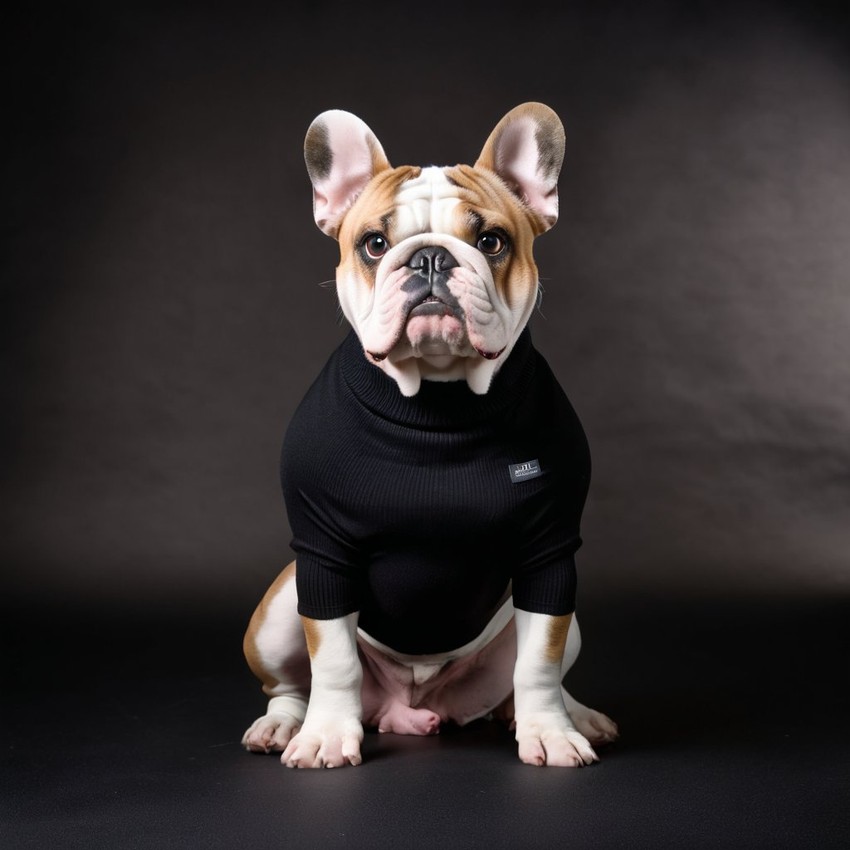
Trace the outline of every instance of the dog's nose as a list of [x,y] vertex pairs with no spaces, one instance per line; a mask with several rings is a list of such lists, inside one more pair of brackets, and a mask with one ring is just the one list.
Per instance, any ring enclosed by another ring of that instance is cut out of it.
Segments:
[[449,251],[441,246],[428,246],[420,249],[413,254],[407,262],[407,266],[423,277],[431,280],[435,274],[440,274],[451,268],[458,267],[458,263]]

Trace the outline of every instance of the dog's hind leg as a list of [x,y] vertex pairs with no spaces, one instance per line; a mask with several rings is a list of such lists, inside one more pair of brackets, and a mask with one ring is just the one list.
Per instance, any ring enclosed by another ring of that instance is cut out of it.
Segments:
[[[562,686],[561,690],[564,703],[568,713],[578,731],[593,745],[599,745],[612,742],[617,739],[619,734],[617,724],[604,714],[588,707],[579,702]],[[562,669],[562,680],[577,659],[581,645],[581,637],[577,617],[573,617],[567,638]]]
[[262,689],[271,698],[265,715],[258,718],[243,735],[242,742],[249,751],[264,753],[283,751],[303,722],[310,694],[310,662],[303,627],[297,612],[297,597],[295,583],[295,562],[291,562],[281,573],[266,593],[252,616],[243,643],[244,654],[251,670],[262,683]]
[[562,694],[565,706],[577,730],[593,745],[600,745],[613,742],[619,737],[618,725],[607,716],[578,702],[562,686]]

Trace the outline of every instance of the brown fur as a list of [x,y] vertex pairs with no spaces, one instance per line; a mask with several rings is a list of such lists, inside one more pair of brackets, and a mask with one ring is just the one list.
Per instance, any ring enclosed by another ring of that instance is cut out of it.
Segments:
[[316,620],[302,616],[301,619],[307,644],[308,652],[311,659],[315,657],[319,650],[321,643],[321,634]]
[[[479,232],[499,227],[510,235],[514,246],[504,261],[493,264],[493,277],[497,290],[510,307],[526,302],[537,286],[538,270],[532,259],[532,243],[538,233],[539,221],[513,194],[504,193],[505,184],[495,173],[481,168],[473,168],[467,165],[459,165],[446,171],[446,177],[458,186],[458,196],[461,201],[457,211],[458,235],[461,239],[466,231],[469,241],[473,245]],[[476,217],[485,219],[483,226],[472,232],[472,223]]]
[[572,614],[568,614],[562,616],[554,617],[550,624],[547,638],[546,655],[547,660],[554,663],[560,662],[563,657],[568,632],[571,622]]
[[393,241],[391,231],[393,211],[396,205],[396,197],[402,184],[419,176],[422,168],[414,166],[402,166],[379,172],[366,187],[343,220],[339,235],[341,250],[341,266],[346,262],[357,263],[359,277],[374,287],[375,273],[375,266],[365,263],[358,252],[349,250],[356,244],[369,232],[376,231],[386,234],[392,245]]
[[295,560],[284,568],[266,592],[254,612],[250,621],[243,640],[243,652],[249,667],[256,677],[262,682],[264,689],[273,687],[278,683],[278,679],[267,671],[260,657],[256,642],[256,637],[265,622],[269,603],[278,593],[286,583],[295,578]]

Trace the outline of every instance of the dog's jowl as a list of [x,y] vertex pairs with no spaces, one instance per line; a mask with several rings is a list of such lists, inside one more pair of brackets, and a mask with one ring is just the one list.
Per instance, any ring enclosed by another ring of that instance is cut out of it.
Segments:
[[564,132],[557,114],[541,103],[524,103],[506,114],[487,138],[476,164],[445,167],[391,166],[379,141],[362,119],[344,111],[319,114],[308,129],[304,147],[317,226],[340,243],[336,293],[351,329],[303,398],[284,436],[281,475],[295,558],[276,579],[252,616],[244,644],[247,660],[270,699],[267,712],[249,727],[242,742],[251,752],[278,752],[289,767],[332,767],[360,763],[364,727],[400,734],[435,735],[442,725],[491,716],[514,727],[521,761],[537,765],[581,766],[598,760],[593,747],[616,739],[617,727],[608,717],[577,702],[561,684],[580,648],[575,608],[575,555],[590,476],[590,454],[580,422],[549,367],[533,345],[527,324],[538,298],[538,275],[532,251],[534,239],[554,225],[558,215],[557,183],[564,153]]

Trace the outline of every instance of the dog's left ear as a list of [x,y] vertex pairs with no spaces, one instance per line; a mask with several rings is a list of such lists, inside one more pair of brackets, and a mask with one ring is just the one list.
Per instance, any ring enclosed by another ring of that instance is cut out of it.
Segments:
[[357,116],[342,110],[328,110],[315,118],[308,129],[304,144],[305,163],[313,186],[313,205],[316,224],[327,235],[336,238],[344,215],[374,175],[390,166],[381,144],[368,126]]
[[528,102],[516,107],[506,114],[493,130],[484,146],[475,165],[495,172],[536,215],[539,225],[538,234],[548,230],[556,223],[558,216],[558,201],[557,182],[563,160],[565,147],[565,134],[561,121],[553,110],[542,103]]

